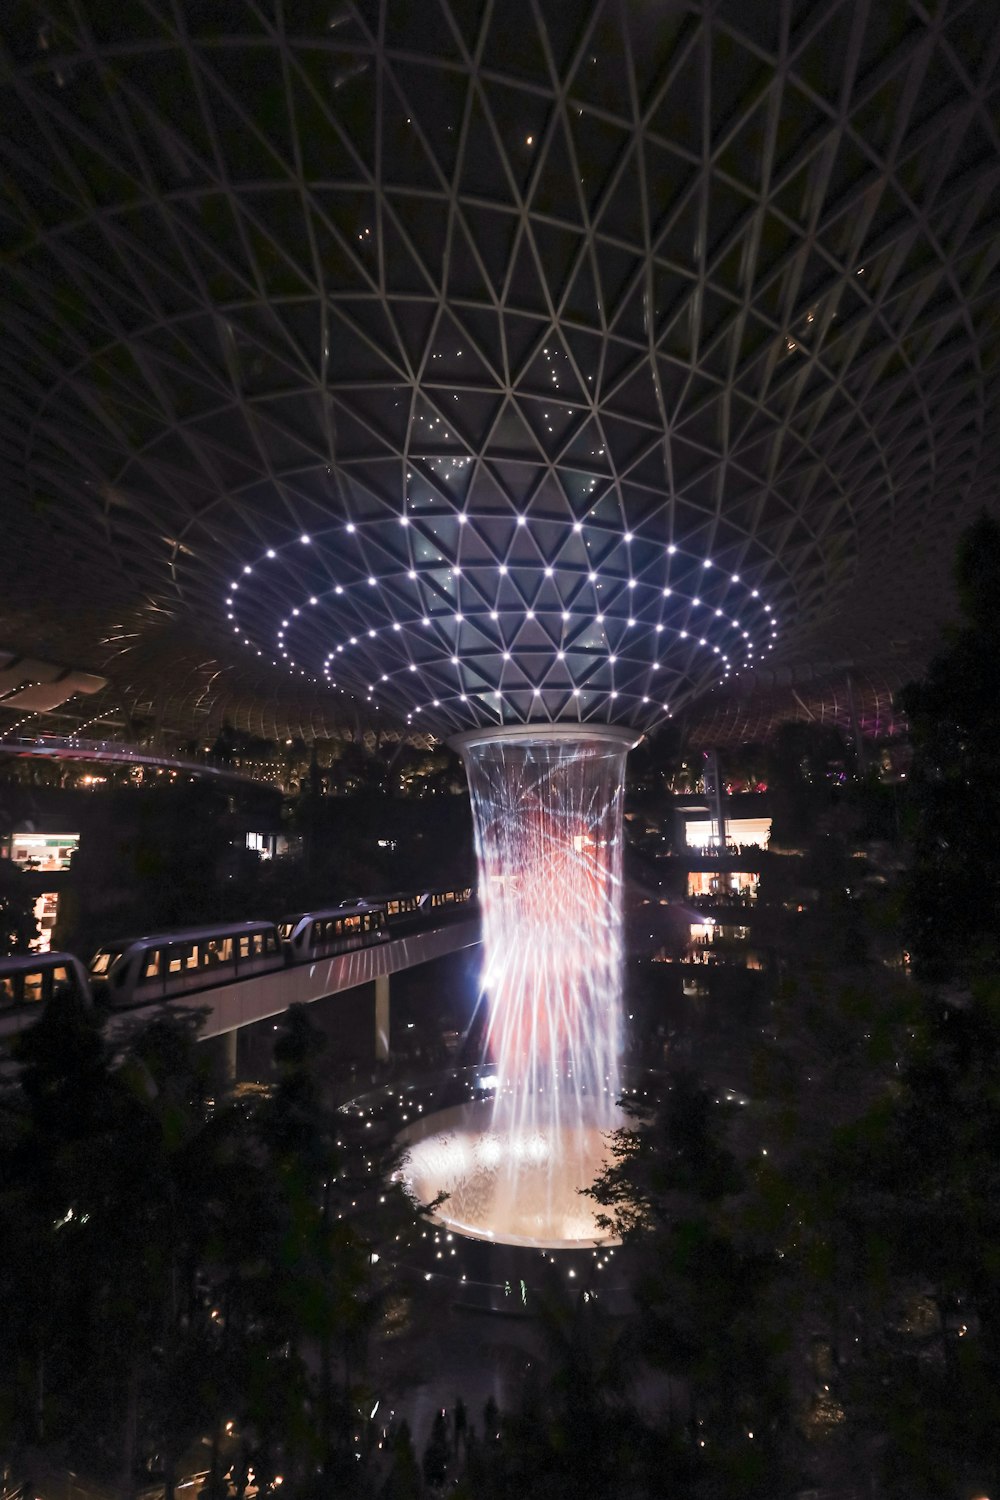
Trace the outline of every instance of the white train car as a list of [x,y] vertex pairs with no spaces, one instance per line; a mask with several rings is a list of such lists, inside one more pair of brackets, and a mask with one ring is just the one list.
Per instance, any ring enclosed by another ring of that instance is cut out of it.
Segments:
[[258,921],[233,923],[162,933],[116,942],[97,951],[88,968],[95,998],[114,1008],[158,1003],[285,968],[286,959],[275,923]]

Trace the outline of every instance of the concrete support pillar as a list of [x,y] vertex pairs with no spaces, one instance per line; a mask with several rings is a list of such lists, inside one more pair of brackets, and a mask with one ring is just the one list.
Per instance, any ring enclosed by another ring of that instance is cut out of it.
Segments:
[[388,1060],[390,1049],[390,976],[386,974],[375,978],[375,1059],[380,1062]]
[[238,1031],[235,1029],[221,1034],[216,1040],[215,1059],[215,1069],[222,1091],[229,1092],[234,1088],[238,1080],[237,1053]]

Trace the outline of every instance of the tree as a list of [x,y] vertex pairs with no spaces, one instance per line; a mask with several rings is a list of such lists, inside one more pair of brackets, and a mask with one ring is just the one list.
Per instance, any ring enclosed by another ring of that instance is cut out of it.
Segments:
[[775,1247],[756,1232],[745,1210],[751,1183],[725,1139],[731,1112],[715,1103],[693,1077],[682,1073],[668,1083],[654,1103],[639,1106],[626,1095],[623,1103],[633,1122],[613,1138],[611,1162],[589,1193],[606,1210],[601,1220],[619,1236],[635,1258],[635,1296],[643,1311],[638,1326],[639,1351],[649,1367],[668,1375],[673,1400],[660,1425],[664,1439],[679,1448],[695,1492],[772,1495],[787,1483],[796,1458],[787,1362],[788,1332],[782,1309],[785,1277]]
[[1000,940],[1000,749],[1000,524],[984,513],[961,538],[955,572],[962,621],[950,631],[947,648],[933,660],[924,679],[910,684],[899,696],[909,722],[914,751],[909,793],[913,855],[905,891],[904,928],[918,977],[938,981],[971,976],[996,962]]
[[39,936],[39,927],[34,913],[35,895],[25,889],[23,874],[12,866],[9,860],[0,860],[0,957],[29,952],[31,943]]

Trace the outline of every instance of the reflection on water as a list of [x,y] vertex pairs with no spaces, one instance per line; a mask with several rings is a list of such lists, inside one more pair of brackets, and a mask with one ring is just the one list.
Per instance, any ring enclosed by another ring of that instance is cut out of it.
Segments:
[[606,1131],[624,1122],[618,1112],[601,1107],[598,1120],[582,1107],[570,1123],[559,1112],[536,1108],[528,1121],[512,1096],[503,1096],[495,1102],[479,1101],[442,1110],[407,1127],[397,1139],[408,1149],[401,1176],[417,1202],[430,1203],[442,1192],[448,1195],[434,1216],[450,1229],[472,1237],[501,1243],[567,1249],[611,1240],[596,1224],[597,1205],[579,1192],[597,1177],[606,1156]]

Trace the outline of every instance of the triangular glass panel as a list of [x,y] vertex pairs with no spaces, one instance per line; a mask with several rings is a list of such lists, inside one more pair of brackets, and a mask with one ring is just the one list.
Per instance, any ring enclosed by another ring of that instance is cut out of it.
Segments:
[[477,92],[471,101],[466,126],[464,152],[460,174],[460,187],[464,195],[477,198],[493,199],[499,203],[510,204],[516,199],[508,167],[497,143],[494,126]]

